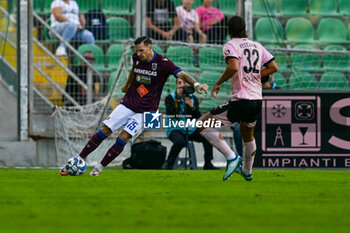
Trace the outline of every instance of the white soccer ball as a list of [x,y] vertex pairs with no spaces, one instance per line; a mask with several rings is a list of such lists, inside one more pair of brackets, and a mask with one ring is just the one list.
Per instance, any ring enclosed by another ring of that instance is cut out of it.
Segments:
[[84,174],[87,168],[87,164],[86,163],[82,158],[75,156],[71,158],[67,161],[66,167],[65,167],[68,174],[72,176],[78,176]]

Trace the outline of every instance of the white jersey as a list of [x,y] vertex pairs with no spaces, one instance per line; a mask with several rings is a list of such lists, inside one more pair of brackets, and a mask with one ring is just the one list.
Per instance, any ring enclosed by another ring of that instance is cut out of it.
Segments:
[[176,7],[177,16],[178,16],[180,23],[180,27],[183,28],[188,31],[193,29],[195,25],[196,24],[198,23],[199,25],[199,18],[198,14],[195,10],[191,9],[190,11],[186,10],[183,6],[180,6]]
[[260,73],[263,66],[273,60],[274,58],[261,44],[250,40],[245,38],[234,38],[226,43],[223,48],[223,53],[225,60],[228,58],[237,58],[239,63],[239,69],[237,73],[231,79],[232,100],[246,99],[249,100],[257,100],[262,99],[262,90],[261,77]]
[[52,15],[52,11],[54,8],[61,7],[62,9],[62,15],[66,18],[71,22],[75,23],[77,25],[81,25],[79,15],[79,8],[77,4],[74,0],[69,0],[69,2],[68,4],[63,1],[64,0],[54,0],[51,4],[51,14],[50,18],[51,22],[51,26],[53,27],[62,22],[57,21],[53,14]]

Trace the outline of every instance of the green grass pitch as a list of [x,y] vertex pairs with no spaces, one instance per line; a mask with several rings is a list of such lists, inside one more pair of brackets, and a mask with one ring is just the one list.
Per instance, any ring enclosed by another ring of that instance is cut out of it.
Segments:
[[272,232],[284,233],[289,232],[318,232],[349,232],[350,222],[350,172],[345,170],[341,171],[309,170],[255,170],[253,182],[247,182],[235,173],[228,181],[222,182],[223,171],[183,170],[176,171],[107,169],[98,177],[89,177],[87,173],[79,177],[61,177],[56,170],[30,170],[0,169],[0,232],[8,233],[17,232],[45,233],[60,232],[151,232],[215,232],[219,233],[230,232]]

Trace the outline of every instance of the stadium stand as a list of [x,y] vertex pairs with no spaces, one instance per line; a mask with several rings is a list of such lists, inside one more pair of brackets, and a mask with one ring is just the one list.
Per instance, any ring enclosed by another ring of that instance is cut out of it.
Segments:
[[134,15],[135,13],[135,0],[129,0],[130,2],[130,11],[131,15]]
[[[175,91],[177,87],[176,88],[176,84],[175,79],[170,77],[165,84],[162,92],[162,96],[160,97],[165,98],[172,92]],[[161,102],[163,102],[162,100]]]
[[309,7],[310,15],[319,16],[337,16],[339,15],[337,12],[337,1],[335,0],[321,0],[323,1],[317,0],[309,0]]
[[[306,53],[301,53],[295,52],[290,55],[293,70],[303,71],[319,71],[321,70],[320,66],[321,62],[321,59],[318,54]],[[294,47],[295,49],[310,50],[314,50],[315,48],[314,46],[310,45],[298,45]]]
[[[46,15],[50,15],[51,13],[51,6],[52,0],[42,0],[42,8],[40,12],[42,13],[40,14]],[[35,0],[37,1],[39,0]]]
[[277,13],[277,5],[276,0],[254,0],[253,5],[252,3],[253,11],[253,15],[256,16],[267,16],[276,15]]
[[[80,12],[84,14],[90,10],[94,10],[101,9],[99,1],[93,0],[76,0],[77,3],[79,7]],[[102,1],[104,2],[106,0]]]
[[211,110],[213,108],[223,104],[223,101],[216,99],[210,98],[212,99],[205,99],[201,102],[200,103],[200,108],[202,112],[207,112]]
[[220,48],[208,48],[204,47],[200,49],[199,56],[200,67],[202,70],[217,71],[222,71],[225,69],[226,65],[224,60],[223,57],[222,49]]
[[290,78],[289,79],[289,89],[295,90],[299,89],[304,90],[308,90],[308,89],[312,90],[314,89],[318,89],[318,83],[316,79],[311,73],[307,72],[293,72]]
[[156,44],[152,44],[152,48],[155,52],[164,56],[165,54],[163,49]]
[[126,40],[132,37],[131,28],[130,22],[124,18],[120,17],[111,17],[107,19],[108,30],[109,38],[112,42]]
[[300,17],[294,17],[296,18],[292,18],[288,19],[285,30],[286,30],[286,34],[288,42],[303,43],[314,43],[314,30],[312,25],[310,21],[304,18]]
[[[323,69],[326,71],[350,71],[350,56],[347,54],[324,54],[323,56],[322,54]],[[347,51],[347,50],[344,46],[340,45],[327,45],[324,50],[327,51]]]
[[[114,90],[113,97],[119,97],[119,98],[124,96],[124,94],[121,90],[122,87],[126,80],[127,74],[126,76],[125,72],[121,72],[119,80],[117,84],[117,85]],[[107,85],[107,90],[108,92],[111,91],[116,80],[116,76],[118,72],[119,71],[115,71],[110,74]]]
[[271,18],[260,18],[256,23],[254,29],[254,33],[256,40],[262,43],[282,43],[284,39],[283,32],[283,28],[281,24],[277,19]]
[[320,87],[321,89],[332,90],[346,90],[350,89],[348,80],[347,79],[345,75],[339,72],[326,72],[321,76],[320,83]]
[[[348,51],[350,45],[349,41],[350,26],[349,21],[345,16],[350,16],[350,3],[345,0],[327,0],[323,1],[305,0],[253,0],[253,11],[254,39],[262,43],[275,56],[275,60],[279,67],[280,73],[275,75],[275,83],[283,89],[288,89],[288,82],[291,81],[291,88],[304,88],[304,84],[298,86],[293,84],[294,77],[291,73],[305,71],[312,72],[315,77],[320,78],[323,72],[334,71],[341,71],[348,77],[350,70],[350,56],[346,54],[311,52],[306,51],[320,48],[326,51]],[[106,14],[110,40],[96,40],[96,46],[93,51],[96,60],[95,64],[96,68],[103,72],[106,80],[110,77],[110,73],[117,70],[124,49],[122,42],[133,37],[133,27],[135,8],[135,0],[105,0],[101,1],[87,0],[77,0],[82,13],[95,9],[101,9]],[[222,48],[205,47],[198,48],[187,46],[170,45],[159,44],[162,46],[154,44],[153,48],[156,52],[167,56],[186,71],[194,71],[195,75],[202,80],[211,73],[223,71],[226,66],[225,62],[222,58]],[[34,11],[39,14],[49,23],[50,7],[52,0],[33,0]],[[217,7],[227,16],[235,15],[235,0],[217,0],[213,2],[213,6]],[[59,40],[49,38],[47,28],[43,27],[38,30],[41,34],[40,38],[50,50],[54,50]],[[225,98],[229,96],[230,90],[223,86],[219,94],[219,98]],[[203,4],[203,0],[194,0],[193,9]],[[279,52],[272,50],[279,48],[289,48],[288,52]],[[80,60],[73,56],[68,58],[74,63],[80,63]],[[174,83],[168,82],[165,88],[174,89]],[[177,6],[182,4],[182,0],[172,0]],[[129,51],[127,64],[130,65],[129,57],[133,52]],[[81,53],[82,47],[78,47],[79,43],[74,43]],[[293,51],[293,49],[301,49],[305,51]],[[216,80],[221,73],[216,73]],[[161,96],[168,94],[165,90]],[[209,84],[213,84],[212,80]]]
[[33,0],[33,10],[38,14],[43,14],[42,1],[45,1],[43,0]]
[[305,0],[279,0],[280,14],[284,16],[304,16],[308,15],[307,8],[307,1]]
[[107,15],[112,15],[117,16],[115,15],[124,16],[129,16],[133,15],[133,11],[131,11],[131,2],[135,2],[132,0],[103,0],[102,3],[102,8],[103,12]]
[[[219,78],[220,78],[222,74],[218,72],[207,71],[203,71],[205,72],[202,72],[199,79],[200,79],[200,82],[205,83],[212,87]],[[229,98],[231,97],[231,93],[230,82],[228,81],[229,82],[224,82],[221,86],[221,88],[217,96],[219,98]]]
[[346,43],[347,41],[347,35],[346,28],[342,21],[340,19],[334,18],[323,18],[319,23],[317,29],[318,38],[319,42],[324,43]]
[[284,76],[280,73],[274,73],[274,77],[273,80],[277,86],[281,88],[282,89],[286,89],[288,88],[287,81]]
[[[203,1],[201,0],[194,0],[194,2],[192,6],[193,10],[194,9],[202,5],[203,5]],[[172,0],[173,3],[174,1],[175,6],[179,6],[183,4],[182,1],[183,0]],[[213,6],[219,8],[219,6],[218,1],[214,1],[213,4]]]
[[339,14],[342,16],[350,16],[350,5],[348,0],[338,0],[339,8]]
[[236,11],[235,13],[236,6],[235,8],[235,1],[229,0],[219,0],[219,7],[222,13],[227,16],[231,16],[235,15]]
[[[83,54],[88,51],[92,52],[94,54],[95,60],[94,66],[99,70],[105,70],[105,57],[102,50],[99,46],[90,44],[83,44],[79,46],[78,51],[81,54]],[[80,65],[81,63],[81,61],[77,56],[75,60],[76,65]]]
[[107,60],[107,66],[109,70],[117,70],[118,68],[119,63],[122,58],[122,53],[123,55],[124,48],[122,44],[112,44],[108,49],[106,54]]
[[[276,64],[278,65],[280,71],[290,71],[290,70],[289,66],[288,68],[289,60],[288,54],[286,54],[282,52],[278,52],[270,51],[273,56],[274,56]],[[267,49],[272,48],[282,48],[278,45],[276,44],[267,44],[269,45],[265,45],[266,50]]]
[[[119,63],[122,59],[122,57],[124,50],[124,46],[121,44],[112,44],[107,50],[106,54],[107,62],[107,66],[106,70],[109,71],[113,71],[118,69]],[[133,51],[134,50],[130,49],[127,55],[131,57],[133,53]]]
[[168,47],[167,53],[167,57],[181,68],[185,70],[196,71],[194,70],[199,70],[198,68],[194,67],[194,57],[191,48],[186,46],[172,46],[172,45]]
[[[43,30],[43,36],[45,43],[58,43],[58,39],[52,38],[49,36],[49,32],[48,28],[44,27]],[[47,24],[50,25],[51,25],[51,21],[49,17],[46,21]]]

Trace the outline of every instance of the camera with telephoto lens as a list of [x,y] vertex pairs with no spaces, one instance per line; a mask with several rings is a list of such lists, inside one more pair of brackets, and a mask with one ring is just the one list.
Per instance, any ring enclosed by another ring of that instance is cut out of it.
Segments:
[[186,97],[190,96],[189,95],[194,93],[195,92],[195,88],[191,86],[186,86],[188,85],[182,87],[183,91],[183,95]]

